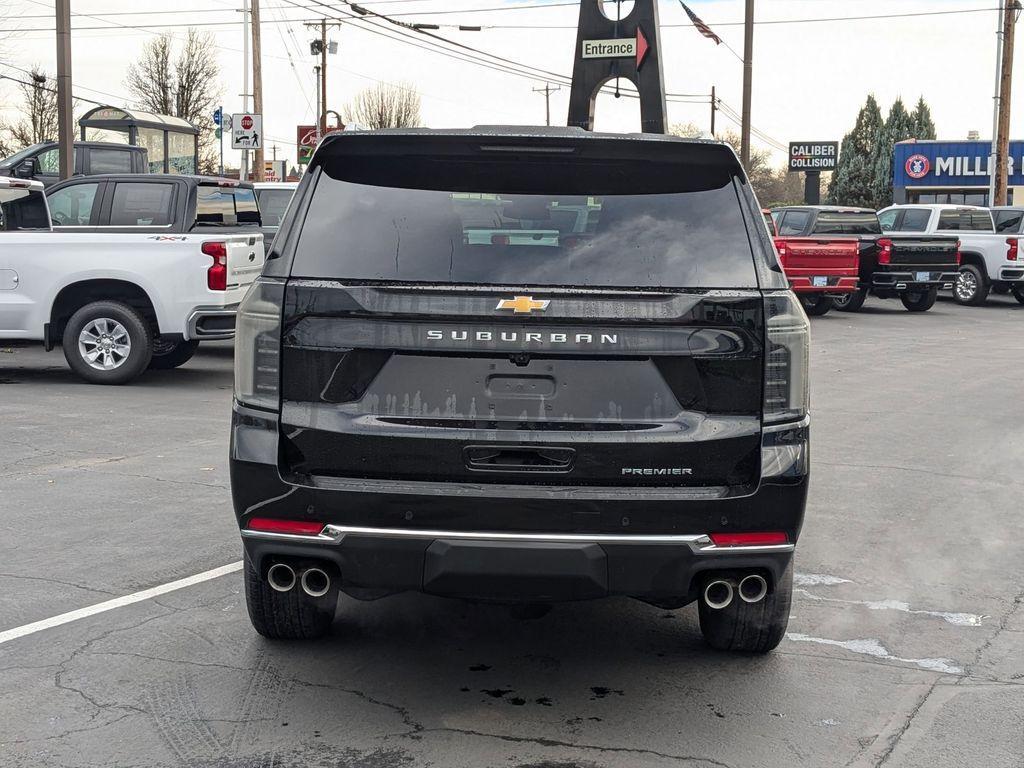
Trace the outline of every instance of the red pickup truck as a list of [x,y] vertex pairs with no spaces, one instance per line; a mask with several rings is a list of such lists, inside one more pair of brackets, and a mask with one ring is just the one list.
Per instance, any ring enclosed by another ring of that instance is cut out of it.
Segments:
[[780,262],[792,289],[800,299],[808,315],[822,316],[833,307],[833,296],[855,292],[858,286],[859,256],[859,241],[854,233],[839,235],[817,231],[831,229],[828,224],[831,213],[847,213],[846,209],[822,207],[776,208],[770,211],[770,227]]

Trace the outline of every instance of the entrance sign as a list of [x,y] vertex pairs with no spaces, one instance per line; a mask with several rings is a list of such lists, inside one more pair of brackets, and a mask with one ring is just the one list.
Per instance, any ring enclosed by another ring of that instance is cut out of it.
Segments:
[[263,147],[262,115],[250,113],[237,113],[232,115],[231,125],[232,149],[257,149]]
[[839,142],[821,141],[817,142],[789,142],[789,171],[830,171],[836,168],[839,151]]
[[596,97],[599,91],[609,81],[621,78],[632,82],[639,93],[642,132],[666,133],[666,113],[660,47],[657,0],[635,0],[632,10],[621,20],[610,19],[603,13],[601,0],[581,0],[567,124],[593,130]]

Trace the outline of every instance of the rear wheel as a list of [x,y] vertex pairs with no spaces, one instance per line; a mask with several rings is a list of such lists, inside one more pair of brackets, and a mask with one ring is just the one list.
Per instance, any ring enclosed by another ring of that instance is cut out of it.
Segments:
[[153,352],[149,367],[153,369],[172,369],[182,365],[192,358],[199,345],[199,341],[195,340],[189,341],[164,341],[158,338],[153,342]]
[[833,306],[833,298],[823,294],[800,295],[800,300],[806,312],[809,316],[824,316]]
[[976,306],[984,304],[987,299],[990,288],[990,284],[980,268],[972,264],[967,264],[960,267],[953,289],[953,297],[956,302],[962,305]]
[[862,288],[853,292],[836,295],[833,299],[833,305],[837,310],[849,312],[855,312],[860,311],[863,306],[867,296],[867,289]]
[[938,288],[934,287],[916,291],[906,291],[900,294],[900,299],[907,310],[915,312],[921,312],[928,311],[935,303],[937,298]]
[[150,329],[141,314],[131,306],[117,301],[98,301],[86,305],[72,315],[63,332],[62,347],[68,364],[75,373],[90,383],[114,385],[127,383],[141,374],[149,364],[152,353],[152,341]]
[[323,597],[312,598],[306,595],[296,581],[293,587],[286,592],[277,592],[257,570],[246,552],[244,556],[244,581],[247,607],[252,625],[259,634],[270,639],[302,640],[319,638],[329,634],[337,602],[337,590],[333,583]]
[[1024,286],[1019,285],[1015,285],[1012,289],[1012,294],[1019,303],[1024,304]]
[[762,599],[755,603],[746,603],[736,595],[724,609],[712,609],[701,598],[698,603],[699,623],[704,639],[711,647],[722,650],[762,653],[772,650],[781,642],[787,628],[792,596],[792,559],[772,590]]

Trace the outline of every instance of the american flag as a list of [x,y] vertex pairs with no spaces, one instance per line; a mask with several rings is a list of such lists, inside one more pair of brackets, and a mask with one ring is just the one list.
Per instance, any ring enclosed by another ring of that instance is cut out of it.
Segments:
[[680,0],[682,7],[697,30],[704,36],[715,41],[716,44],[721,44],[722,42],[718,35],[713,32],[708,25],[701,20],[685,3]]

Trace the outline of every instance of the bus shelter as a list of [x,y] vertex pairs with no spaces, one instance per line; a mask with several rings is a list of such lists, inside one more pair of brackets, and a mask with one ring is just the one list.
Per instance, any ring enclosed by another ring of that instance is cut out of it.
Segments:
[[150,173],[197,174],[199,129],[182,118],[108,106],[101,106],[86,112],[79,120],[82,141],[107,141],[141,146],[147,148]]

